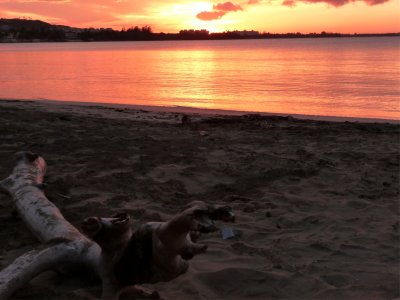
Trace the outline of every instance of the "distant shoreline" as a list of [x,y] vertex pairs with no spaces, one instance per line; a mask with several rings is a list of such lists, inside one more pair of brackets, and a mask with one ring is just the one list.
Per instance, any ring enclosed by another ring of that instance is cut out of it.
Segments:
[[281,33],[261,32],[254,30],[236,30],[221,32],[210,32],[204,29],[199,30],[191,29],[187,29],[181,30],[177,33],[153,32],[151,26],[146,26],[140,27],[136,26],[120,30],[115,30],[111,28],[79,28],[62,25],[55,25],[39,20],[13,19],[8,19],[0,18],[0,42],[12,43],[15,42],[40,42],[44,41],[51,42],[82,41],[142,41],[207,40],[231,40],[256,39],[318,38],[343,37],[369,37],[392,36],[400,36],[400,32],[374,33],[357,33],[351,34],[325,31],[308,33],[295,32]]
[[29,102],[44,106],[51,110],[61,111],[66,108],[62,106],[67,106],[66,111],[70,107],[76,107],[80,106],[89,107],[107,108],[119,110],[130,110],[147,111],[157,113],[170,113],[193,114],[207,116],[217,115],[226,116],[236,116],[251,115],[270,116],[289,117],[302,120],[309,120],[333,122],[344,122],[367,123],[381,123],[400,124],[400,120],[392,119],[369,118],[357,117],[335,116],[310,115],[306,114],[278,113],[265,112],[232,110],[200,108],[183,106],[154,106],[148,105],[126,104],[95,102],[67,101],[61,100],[23,99],[0,98],[0,102],[22,103]]
[[257,40],[276,40],[283,39],[281,40],[296,39],[334,39],[338,38],[342,39],[347,38],[375,38],[396,37],[400,37],[400,33],[389,33],[385,34],[343,34],[337,35],[327,36],[304,34],[298,36],[294,35],[287,36],[284,34],[273,34],[277,36],[261,37],[247,37],[233,38],[235,37],[227,38],[222,37],[220,38],[185,38],[145,39],[119,40],[82,40],[78,39],[54,40],[16,40],[8,41],[0,40],[0,44],[16,44],[45,43],[74,43],[107,42],[153,42],[176,41],[205,41],[244,40],[248,41]]

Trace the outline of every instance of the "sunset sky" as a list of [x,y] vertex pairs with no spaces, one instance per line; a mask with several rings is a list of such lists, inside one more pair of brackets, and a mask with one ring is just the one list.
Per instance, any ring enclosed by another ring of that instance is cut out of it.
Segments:
[[23,17],[42,20],[55,24],[60,24],[78,27],[111,27],[115,29],[125,27],[149,25],[156,32],[176,32],[182,29],[206,29],[213,32],[229,30],[254,30],[280,33],[285,32],[300,32],[304,33],[326,31],[348,33],[400,32],[400,0],[234,0],[230,1],[182,0],[161,0],[149,1],[125,0],[0,0],[0,17],[5,18]]

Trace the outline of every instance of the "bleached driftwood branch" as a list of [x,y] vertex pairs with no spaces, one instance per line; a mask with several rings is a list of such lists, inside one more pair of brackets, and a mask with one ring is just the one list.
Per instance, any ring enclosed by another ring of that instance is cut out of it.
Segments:
[[58,208],[46,198],[42,190],[43,180],[46,170],[46,163],[42,157],[29,152],[19,152],[16,156],[16,164],[10,176],[0,182],[0,186],[12,196],[16,208],[25,224],[43,244],[40,248],[29,252],[16,259],[10,266],[0,272],[0,299],[5,299],[41,272],[63,265],[76,263],[97,271],[100,265],[99,261],[101,250],[99,246],[81,233],[63,217]]
[[47,199],[42,189],[44,176],[46,171],[46,163],[42,157],[29,152],[18,152],[16,164],[10,176],[0,182],[0,186],[12,196],[16,208],[24,222],[43,244],[38,248],[19,257],[10,265],[0,272],[0,299],[6,299],[41,272],[51,269],[62,269],[73,266],[89,269],[101,278],[103,290],[102,299],[117,299],[122,293],[141,297],[145,296],[156,297],[157,293],[152,293],[136,285],[142,283],[152,283],[160,281],[169,281],[186,272],[189,259],[206,251],[208,246],[194,243],[201,232],[207,233],[216,230],[213,220],[234,221],[234,217],[230,208],[225,206],[209,206],[199,201],[191,203],[188,208],[168,222],[152,222],[141,225],[136,232],[132,232],[130,217],[126,214],[119,214],[111,218],[90,217],[82,222],[82,228],[86,236],[66,220],[56,206]]

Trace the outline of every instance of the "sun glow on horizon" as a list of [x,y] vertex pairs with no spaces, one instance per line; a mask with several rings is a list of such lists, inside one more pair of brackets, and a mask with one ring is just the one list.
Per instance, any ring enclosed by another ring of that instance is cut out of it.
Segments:
[[198,14],[204,11],[212,10],[213,6],[212,2],[191,2],[189,3],[181,3],[177,4],[167,5],[161,8],[160,16],[164,18],[175,20],[180,20],[178,27],[175,28],[174,31],[178,31],[182,29],[193,29],[200,30],[204,29],[210,32],[216,32],[223,31],[223,26],[220,24],[226,24],[230,21],[223,20],[207,21],[201,20],[195,17]]
[[218,32],[238,30],[256,30],[262,32],[274,32],[278,33],[295,32],[300,32],[304,33],[325,31],[347,33],[371,33],[400,32],[399,12],[400,0],[279,0],[275,1],[265,0],[211,0],[207,1],[185,0],[126,1],[104,0],[47,1],[41,0],[19,1],[10,1],[0,0],[0,16],[5,18],[26,17],[43,20],[53,24],[59,24],[77,27],[110,27],[117,30],[134,26],[151,26],[154,32],[168,32],[175,33],[185,29],[207,30],[211,32]]
[[[246,6],[240,10],[227,13],[220,18],[209,20],[203,20],[197,17],[199,13],[213,11],[217,3],[234,3],[221,1],[206,2],[187,1],[165,4],[160,4],[153,6],[149,13],[154,12],[156,17],[141,18],[141,22],[148,21],[147,25],[154,27],[155,31],[178,32],[184,29],[207,30],[211,32],[219,32],[239,30],[257,30],[261,32],[275,32],[279,33],[294,32],[308,33],[326,31],[331,32],[352,33],[356,32],[363,33],[400,32],[400,26],[398,9],[400,5],[400,0],[391,0],[381,5],[368,5],[363,2],[352,2],[344,6],[338,7],[329,6],[325,3],[300,2],[293,6],[282,5],[279,1],[272,2],[260,1],[252,1],[259,4]],[[156,20],[164,20],[164,25],[161,27]],[[252,3],[250,1],[240,3]]]

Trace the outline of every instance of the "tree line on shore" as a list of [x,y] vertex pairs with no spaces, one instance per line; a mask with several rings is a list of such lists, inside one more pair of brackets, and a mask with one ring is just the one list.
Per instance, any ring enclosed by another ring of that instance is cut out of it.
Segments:
[[260,33],[256,31],[228,31],[216,33],[211,33],[206,30],[182,30],[178,33],[154,33],[150,26],[137,27],[137,26],[126,29],[116,30],[109,28],[87,28],[83,29],[60,25],[54,25],[38,20],[16,19],[0,19],[0,42],[21,42],[44,41],[52,41],[56,42],[67,41],[140,41],[163,40],[211,40],[234,39],[254,39],[277,38],[312,38],[335,37],[358,36],[387,36],[400,35],[400,33],[374,34],[345,34],[325,32],[304,34],[299,32],[282,34],[274,33]]

